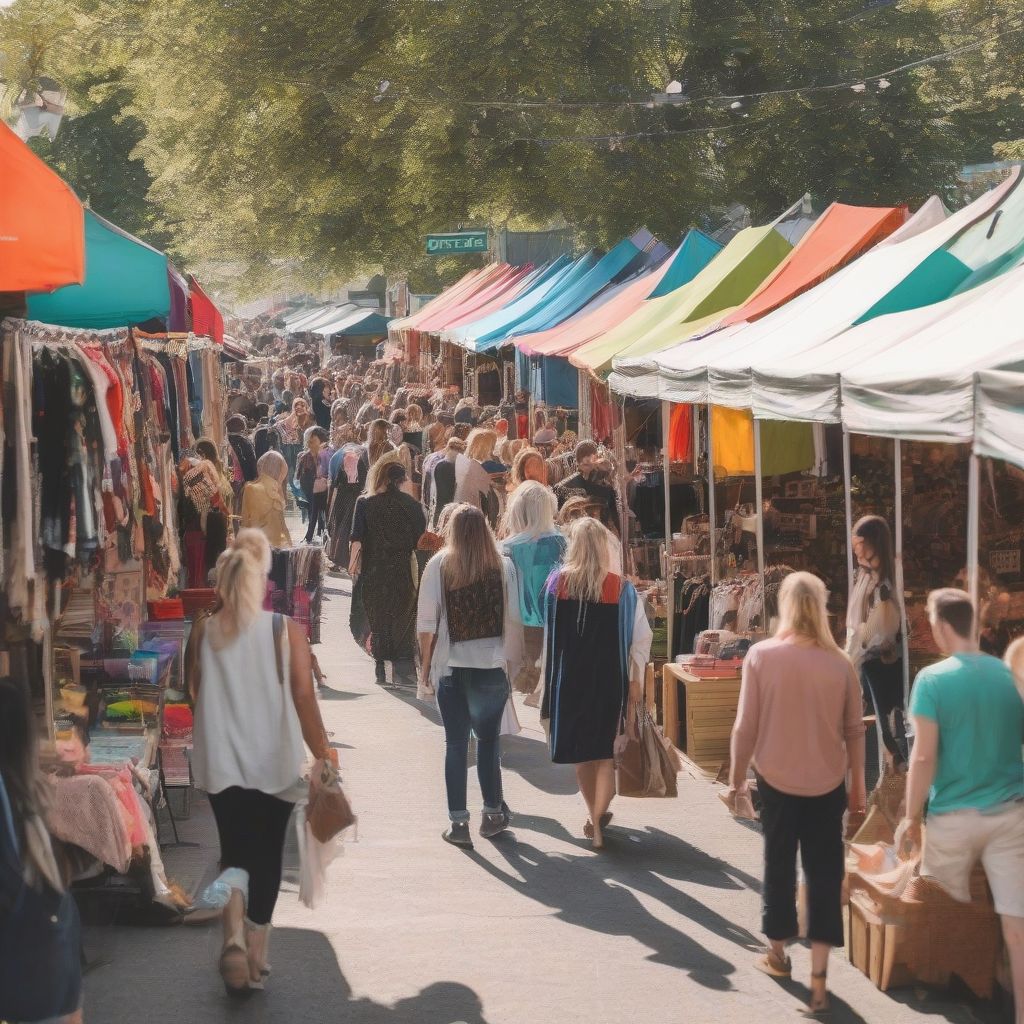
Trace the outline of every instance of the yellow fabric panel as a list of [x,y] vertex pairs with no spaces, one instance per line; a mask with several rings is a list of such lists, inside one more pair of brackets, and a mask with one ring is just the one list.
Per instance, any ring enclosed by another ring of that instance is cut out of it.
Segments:
[[[752,475],[754,471],[754,451],[753,420],[751,411],[712,406],[712,419],[713,458],[716,476],[731,476]],[[810,423],[770,420],[764,420],[761,424],[762,456],[762,474],[766,477],[808,470],[813,467],[815,460],[813,427]]]
[[715,476],[752,475],[754,471],[753,419],[750,411],[713,406],[711,410],[712,420],[712,450]]

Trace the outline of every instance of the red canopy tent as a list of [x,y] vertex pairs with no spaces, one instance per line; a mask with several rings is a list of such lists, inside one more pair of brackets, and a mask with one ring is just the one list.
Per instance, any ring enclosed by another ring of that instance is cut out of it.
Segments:
[[216,344],[224,344],[224,325],[223,316],[192,274],[188,278],[190,297],[190,301],[192,317],[192,330],[194,334],[212,338]]
[[84,283],[85,277],[84,211],[81,203],[67,184],[26,146],[10,128],[0,121],[0,292],[50,292],[67,285]]

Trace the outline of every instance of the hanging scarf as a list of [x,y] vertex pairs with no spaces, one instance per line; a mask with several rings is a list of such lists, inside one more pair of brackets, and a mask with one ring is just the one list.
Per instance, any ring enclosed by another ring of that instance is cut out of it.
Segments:
[[200,517],[202,531],[206,531],[207,517],[210,510],[214,508],[227,512],[216,467],[206,459],[195,461],[185,459],[181,464],[182,486],[185,494],[195,507]]

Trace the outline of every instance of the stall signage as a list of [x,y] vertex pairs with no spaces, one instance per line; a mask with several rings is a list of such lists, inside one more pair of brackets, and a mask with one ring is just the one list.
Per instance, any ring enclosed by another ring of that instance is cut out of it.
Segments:
[[991,569],[996,575],[1006,575],[1019,574],[1021,570],[1021,552],[1019,548],[1011,550],[992,551],[989,558]]
[[430,255],[444,255],[482,253],[488,251],[488,231],[467,231],[426,236],[426,252]]

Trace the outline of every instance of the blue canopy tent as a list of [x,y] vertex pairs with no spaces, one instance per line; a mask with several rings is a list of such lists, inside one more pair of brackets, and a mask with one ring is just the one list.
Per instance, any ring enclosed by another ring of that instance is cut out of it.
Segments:
[[573,262],[563,263],[556,270],[545,275],[529,291],[501,309],[479,320],[442,334],[443,339],[460,345],[470,351],[481,351],[493,347],[486,343],[493,338],[505,338],[516,325],[532,316],[552,297],[584,276],[598,261],[596,255],[591,252]]
[[[487,347],[494,347],[511,338],[552,328],[579,312],[604,292],[610,284],[662,260],[669,255],[669,250],[644,228],[620,242],[573,284],[566,286],[556,294],[551,294],[548,301],[531,316],[520,322],[503,336],[495,336]],[[477,351],[485,351],[485,345],[478,340]]]

